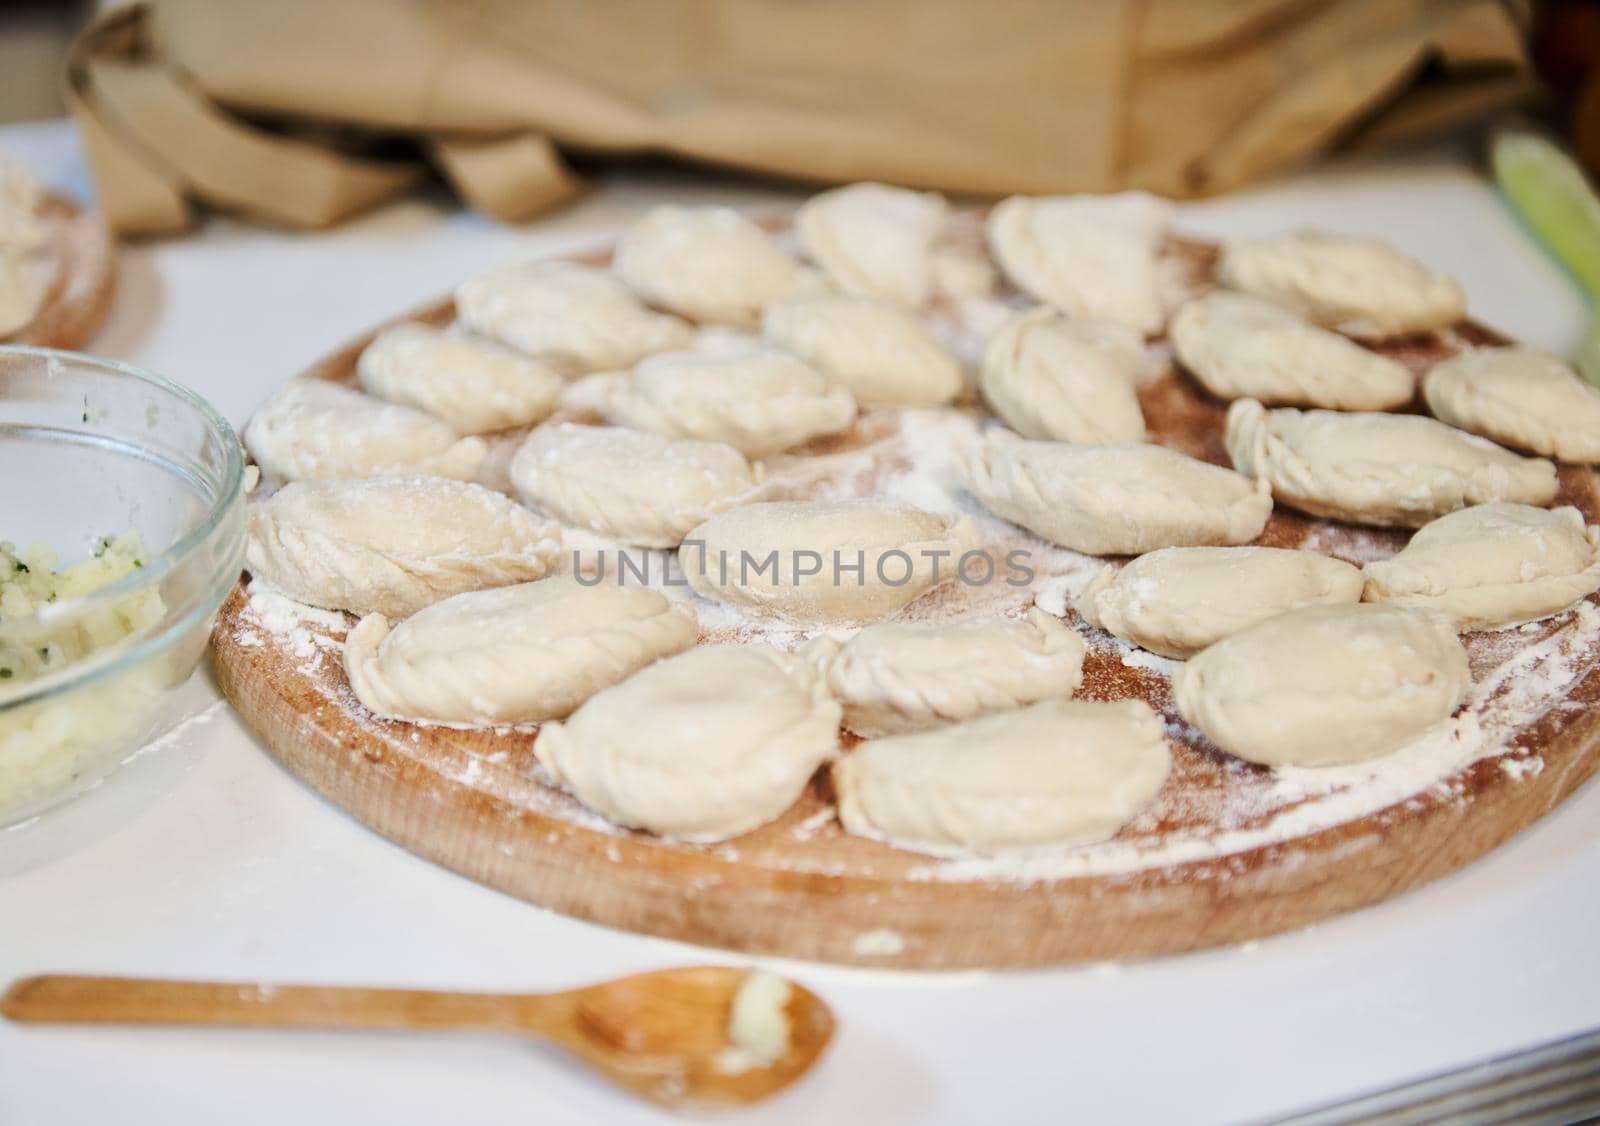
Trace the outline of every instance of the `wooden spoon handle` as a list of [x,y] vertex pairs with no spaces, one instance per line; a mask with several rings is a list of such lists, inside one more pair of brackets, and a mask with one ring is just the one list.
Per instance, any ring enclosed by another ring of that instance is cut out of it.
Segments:
[[0,1000],[0,1015],[18,1022],[178,1024],[369,1029],[411,1029],[545,1032],[563,996],[433,992],[416,990],[194,982],[90,976],[46,975],[19,980]]

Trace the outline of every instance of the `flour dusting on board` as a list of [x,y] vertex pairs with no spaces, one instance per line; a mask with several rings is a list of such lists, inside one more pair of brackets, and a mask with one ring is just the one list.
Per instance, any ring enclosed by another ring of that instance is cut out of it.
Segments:
[[[1551,623],[1468,636],[1476,686],[1462,712],[1394,754],[1372,762],[1340,767],[1267,771],[1200,749],[1205,741],[1174,712],[1168,685],[1177,663],[1085,626],[1072,609],[1073,599],[1109,562],[1050,545],[987,513],[961,488],[961,463],[988,423],[973,411],[876,412],[861,424],[865,442],[818,458],[774,457],[771,472],[787,496],[820,498],[887,497],[936,511],[971,515],[991,555],[1024,550],[1034,577],[1025,585],[952,583],[902,610],[902,620],[939,620],[991,614],[1015,617],[1034,604],[1078,627],[1104,679],[1122,678],[1162,712],[1179,759],[1174,784],[1110,842],[1068,849],[915,860],[904,876],[919,880],[1023,882],[1095,875],[1122,875],[1184,863],[1225,858],[1362,818],[1439,787],[1473,763],[1507,752],[1512,736],[1560,704],[1568,690],[1600,661],[1600,611],[1590,602]],[[265,633],[342,709],[385,731],[410,728],[367,717],[344,684],[338,656],[347,616],[301,606],[253,581],[238,644],[259,646]],[[456,781],[592,831],[627,834],[552,787],[526,754],[509,764],[469,758],[442,773]],[[760,619],[696,595],[683,584],[671,552],[632,551],[646,558],[649,584],[694,606],[705,641],[766,642],[791,651],[821,632]],[[740,851],[745,860],[828,874],[859,870],[824,846],[810,858],[761,846],[769,830],[759,830]],[[829,804],[810,804],[781,823],[786,841],[823,846],[842,835]],[[1305,545],[1345,555],[1380,554],[1381,539],[1354,528],[1316,528]],[[562,569],[570,569],[574,547],[590,570],[604,549],[608,574],[615,575],[616,544],[583,532],[569,535]],[[1542,761],[1507,756],[1501,770],[1514,781],[1538,775]],[[531,746],[532,727],[505,731]],[[825,631],[842,639],[854,630]]]
[[[1121,873],[1231,855],[1297,838],[1371,815],[1448,781],[1473,763],[1507,752],[1511,737],[1562,701],[1565,691],[1600,662],[1600,609],[1585,601],[1557,632],[1476,680],[1463,710],[1396,752],[1373,761],[1337,767],[1275,769],[1269,791],[1273,810],[1249,826],[1222,831],[1172,835],[1158,841],[1120,839],[1070,850],[1043,850],[992,857],[964,857],[926,866],[910,873],[912,878],[948,880],[997,879],[1029,881]],[[1503,761],[1500,769],[1515,780],[1537,775],[1543,763],[1536,758]]]
[[[1110,840],[1096,845],[985,856],[928,857],[845,836],[822,778],[786,816],[731,843],[710,848],[667,841],[614,826],[554,787],[532,757],[533,727],[451,732],[376,719],[355,700],[342,673],[341,651],[350,616],[302,606],[254,581],[231,634],[234,646],[251,654],[282,653],[328,706],[451,784],[492,796],[512,811],[533,810],[559,823],[551,841],[572,830],[606,834],[604,857],[627,865],[634,845],[694,855],[698,860],[803,873],[1012,884],[1091,876],[1128,877],[1190,863],[1185,879],[1225,879],[1248,868],[1246,854],[1365,818],[1402,817],[1427,802],[1471,802],[1477,763],[1502,786],[1538,778],[1545,765],[1537,744],[1519,745],[1536,726],[1547,739],[1589,706],[1573,692],[1600,663],[1600,611],[1592,600],[1550,621],[1465,637],[1475,687],[1461,711],[1389,757],[1351,766],[1269,770],[1220,754],[1175,712],[1169,682],[1178,664],[1086,626],[1073,609],[1077,596],[1102,568],[1121,565],[1057,547],[989,514],[963,487],[963,466],[994,420],[973,406],[944,410],[868,410],[848,433],[763,461],[778,499],[883,499],[972,518],[987,554],[998,562],[1019,551],[1029,573],[1024,581],[951,582],[910,604],[895,620],[941,621],[977,616],[1016,617],[1036,605],[1078,629],[1088,647],[1083,698],[1142,697],[1162,715],[1174,753],[1174,772],[1154,802]],[[617,575],[619,554],[625,550],[650,585],[693,606],[703,642],[765,642],[791,651],[823,631],[842,641],[855,630],[806,631],[699,597],[684,583],[673,552],[636,550],[569,528],[560,569]],[[1219,462],[1220,407],[1200,401],[1172,369],[1165,346],[1151,346],[1138,392],[1155,441]],[[1359,564],[1391,556],[1403,540],[1396,532],[1312,521],[1279,511],[1262,542],[1322,552]],[[935,311],[937,335],[968,367],[969,397],[987,333],[1015,309],[1015,301],[976,299]],[[865,930],[852,939],[858,957],[893,957],[904,948],[904,935],[884,927]],[[697,345],[708,352],[748,347],[743,334],[707,331]],[[1377,831],[1356,836],[1340,847],[1358,851],[1378,841]],[[713,887],[715,871],[695,877],[694,887]]]

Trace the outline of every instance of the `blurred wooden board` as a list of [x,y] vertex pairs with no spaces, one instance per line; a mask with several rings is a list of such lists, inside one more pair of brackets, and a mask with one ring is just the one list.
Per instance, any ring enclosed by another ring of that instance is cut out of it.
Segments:
[[67,198],[52,193],[45,195],[39,213],[49,226],[50,239],[45,256],[50,276],[42,303],[31,321],[21,329],[0,339],[0,343],[81,350],[91,342],[110,312],[116,285],[116,245],[99,214],[84,210]]

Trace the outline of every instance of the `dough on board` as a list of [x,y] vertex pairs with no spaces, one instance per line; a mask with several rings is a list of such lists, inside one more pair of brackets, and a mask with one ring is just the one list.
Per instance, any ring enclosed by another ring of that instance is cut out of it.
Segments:
[[43,185],[21,161],[0,154],[0,259],[8,251],[21,256],[42,248],[50,238],[47,225],[40,213],[45,197]]
[[459,434],[479,434],[537,423],[552,413],[566,385],[560,376],[537,361],[486,341],[452,334],[418,323],[407,323],[384,330],[362,352],[356,369],[362,389],[386,401],[416,408],[444,421]]
[[761,615],[809,626],[859,624],[885,618],[937,586],[955,580],[960,557],[977,546],[976,531],[969,517],[940,515],[888,500],[774,501],[742,506],[717,515],[690,532],[679,551],[679,564],[691,587],[703,596]]
[[1448,618],[1437,611],[1369,604],[1307,607],[1285,613],[1224,638],[1192,658],[1173,675],[1173,695],[1181,715],[1223,750],[1244,759],[1269,766],[1331,766],[1367,760],[1393,752],[1454,711],[1470,688],[1467,655]]
[[1091,555],[1141,554],[1161,547],[1244,544],[1261,535],[1273,505],[1265,488],[1239,474],[1155,445],[1083,446],[1020,439],[1003,431],[991,431],[967,467],[968,486],[973,495],[995,514],[1057,544]]
[[44,299],[47,289],[46,276],[29,254],[16,249],[0,246],[0,339],[18,332],[33,322]]
[[942,195],[873,183],[857,183],[825,191],[810,198],[797,211],[793,227],[806,256],[822,268],[829,278],[843,293],[881,299],[909,309],[919,309],[928,302],[934,288],[935,248],[949,208]]
[[1418,530],[1403,551],[1386,560],[1369,563],[1364,568],[1366,601],[1434,608],[1450,616],[1459,629],[1488,629],[1538,619],[1561,612],[1600,588],[1600,527],[1585,526],[1583,515],[1574,507],[1547,509],[1515,504],[1485,504],[1445,515]]
[[1269,483],[1277,501],[1313,515],[1381,526],[1418,527],[1441,515],[1469,505],[1497,501],[1545,505],[1554,499],[1559,488],[1554,465],[1548,461],[1521,457],[1485,440],[1422,416],[1264,408],[1255,400],[1238,400],[1227,413],[1225,445],[1233,464],[1243,473]]
[[694,330],[683,320],[648,309],[620,280],[607,271],[567,262],[531,261],[493,269],[466,281],[455,292],[458,319],[471,330],[571,373],[626,368],[652,353],[688,348]]
[[537,580],[552,572],[559,560],[560,529],[498,493],[474,484],[437,477],[411,476],[342,481],[310,481],[288,484],[266,500],[249,506],[246,564],[252,575],[302,604],[402,619],[441,599],[463,592]]
[[876,299],[850,296],[822,295],[787,299],[769,304],[763,317],[763,330],[770,343],[799,357],[848,391],[863,406],[935,407],[948,404],[959,395],[965,382],[960,364],[940,343],[923,319],[904,308]]
[[258,408],[243,431],[244,444],[264,474],[279,481],[423,474],[466,480],[474,478],[488,450],[480,437],[462,437],[446,423],[414,408],[384,402],[352,389],[321,380],[295,378]]
[[1431,368],[1424,381],[1424,394],[1430,411],[1440,420],[1511,447],[1571,463],[1600,463],[1600,389],[1582,380],[1562,359],[1546,351],[1525,347],[1487,347],[1468,350]]
[[930,731],[864,742],[834,762],[831,768],[843,825],[848,832],[914,850],[979,852],[1053,845],[1081,845],[1110,838],[1158,793],[1172,763],[1160,718],[1142,700],[1091,702],[1055,699]]
[[1226,242],[1216,272],[1221,285],[1255,295],[1297,311],[1315,323],[1359,338],[1380,339],[1444,329],[1465,317],[1465,295],[1456,280],[1432,270],[1387,242],[1367,237],[1307,232],[1238,240]]
[[531,505],[567,523],[628,544],[650,547],[676,547],[685,533],[717,512],[761,497],[765,491],[758,474],[737,450],[724,444],[681,440],[623,428],[563,424],[538,428],[527,437],[510,464],[509,474],[516,493]]
[[724,207],[689,207],[667,204],[655,207],[619,238],[613,258],[613,270],[644,302],[697,321],[754,327],[766,305],[781,298],[825,288],[821,277],[789,256],[768,233],[733,209]]
[[1014,318],[989,339],[980,376],[980,389],[987,404],[1022,437],[1094,445],[1130,444],[1143,441],[1147,432],[1135,389],[1144,358],[1143,342],[1136,333],[1117,324],[1067,318],[1046,308]]
[[762,349],[725,353],[668,353],[647,358],[629,374],[611,373],[590,377],[597,406],[607,421],[669,437],[728,444],[749,457],[760,457],[798,446],[814,438],[848,429],[856,417],[856,404],[847,390],[830,384],[827,378],[799,359],[775,349]]
[[591,698],[564,723],[544,724],[533,747],[539,761],[558,783],[612,822],[687,841],[718,841],[743,834],[781,815],[798,799],[814,772],[837,752],[840,706],[829,698],[815,667],[803,658],[761,643],[701,646],[659,662]]
[[1339,334],[1312,324],[1280,305],[1243,293],[1215,290],[1182,306],[1169,325],[1169,338],[1177,357],[1207,390],[1224,399],[1254,398],[1265,403],[1347,410],[1384,410],[1404,405],[1415,395],[1416,379],[1402,363],[1368,350]]
[[1286,611],[1308,605],[1359,602],[1362,590],[1361,571],[1346,562],[1313,552],[1252,546],[1163,548],[1138,557],[1121,568],[1105,567],[1074,602],[1077,610],[1088,623],[1136,645],[1169,658],[1186,659],[1225,636]]
[[841,644],[824,636],[811,644],[824,663],[829,691],[844,706],[844,726],[864,738],[912,732],[1031,704],[1052,697],[1068,697],[1080,686],[1086,645],[1063,621],[1035,606],[1021,620],[990,617],[938,622],[882,623],[866,627]]
[[1157,264],[1158,252],[1176,213],[1172,203],[1144,192],[1132,191],[1114,194],[1035,197],[1014,196],[993,208],[987,226],[989,245],[1006,276],[1021,290],[1073,317],[1114,322],[1149,337],[1162,327],[1163,313]]
[[462,594],[437,602],[395,626],[378,613],[363,618],[345,639],[344,666],[356,698],[376,716],[460,726],[487,726],[537,722],[563,717],[596,692],[620,681],[651,662],[693,645],[699,627],[692,609],[651,589],[599,578],[593,586],[567,575],[522,584]]

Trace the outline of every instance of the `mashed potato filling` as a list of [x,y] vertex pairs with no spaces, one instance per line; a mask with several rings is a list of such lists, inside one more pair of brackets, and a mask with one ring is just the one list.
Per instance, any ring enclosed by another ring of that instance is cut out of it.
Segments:
[[728,1031],[731,1044],[718,1059],[719,1071],[733,1073],[772,1066],[789,1051],[791,1032],[786,1008],[792,991],[789,981],[768,972],[754,970],[745,977],[733,999]]
[[144,566],[144,552],[137,534],[101,538],[87,558],[58,571],[59,557],[40,543],[19,552],[12,544],[0,541],[0,680],[17,684],[70,664],[158,623],[165,608],[154,590],[137,592],[106,606],[54,620],[40,613],[51,605],[101,590]]
[[[65,602],[103,589],[144,566],[145,554],[136,533],[101,539],[85,559],[61,569],[58,556],[41,544],[21,550],[0,542],[0,814],[43,798],[75,782],[95,754],[125,751],[143,735],[161,691],[159,671],[146,665],[121,671],[94,683],[90,693],[70,692],[29,704],[5,706],[4,697],[22,685],[149,631],[160,623],[166,608],[156,590],[139,590],[105,604],[68,612]],[[49,611],[56,604],[66,612]]]

